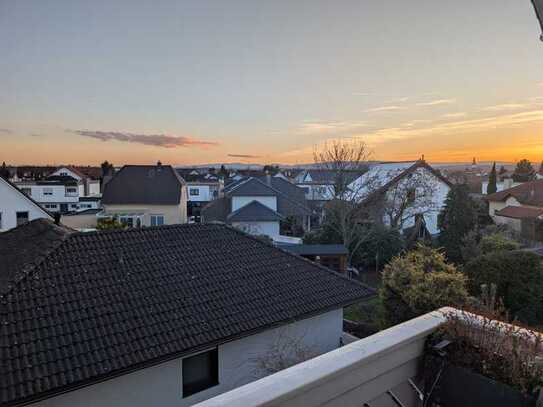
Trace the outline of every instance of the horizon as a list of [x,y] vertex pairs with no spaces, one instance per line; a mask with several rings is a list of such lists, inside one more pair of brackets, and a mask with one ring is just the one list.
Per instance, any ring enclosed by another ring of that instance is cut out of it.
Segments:
[[164,1],[160,7],[137,1],[77,3],[66,0],[0,2],[0,46],[5,64],[0,64],[0,74],[6,87],[0,96],[0,138],[3,147],[0,159],[10,165],[98,165],[105,160],[121,165],[163,162],[179,167],[241,162],[240,166],[258,164],[305,165],[312,163],[312,153],[329,139],[363,140],[372,152],[372,161],[406,161],[424,155],[429,163],[462,165],[477,157],[479,162],[513,163],[525,157],[537,165],[543,160],[543,45],[539,40],[540,31],[531,1],[515,2],[508,0],[473,2],[462,0],[451,4],[418,0],[408,3],[397,0],[390,2],[345,0],[331,4],[325,0],[263,3],[239,0],[224,4],[207,1]]

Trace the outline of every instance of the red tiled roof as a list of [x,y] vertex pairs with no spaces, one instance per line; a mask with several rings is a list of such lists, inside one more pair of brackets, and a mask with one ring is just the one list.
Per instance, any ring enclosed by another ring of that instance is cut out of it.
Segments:
[[543,208],[534,208],[518,206],[508,206],[500,210],[495,212],[495,215],[505,217],[516,219],[537,218],[543,215]]
[[502,202],[506,200],[510,197],[514,197],[518,202],[524,205],[543,207],[543,180],[539,180],[537,181],[527,182],[512,188],[501,191],[487,196],[487,201],[497,201]]

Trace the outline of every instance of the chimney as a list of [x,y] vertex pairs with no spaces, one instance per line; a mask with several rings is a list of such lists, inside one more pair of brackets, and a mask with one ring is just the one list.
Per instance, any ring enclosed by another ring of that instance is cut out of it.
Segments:
[[161,167],[162,164],[160,160],[156,162],[158,163],[157,164],[156,163],[157,167]]
[[269,171],[266,171],[266,184],[269,186],[273,185],[272,184],[271,179],[271,175]]

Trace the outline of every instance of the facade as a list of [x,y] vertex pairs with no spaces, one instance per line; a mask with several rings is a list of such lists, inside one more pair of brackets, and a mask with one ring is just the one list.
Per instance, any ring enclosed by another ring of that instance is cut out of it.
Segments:
[[497,224],[507,225],[515,231],[524,235],[524,237],[534,240],[541,240],[541,233],[535,233],[533,229],[540,229],[543,221],[543,180],[529,182],[523,183],[514,187],[491,194],[486,197],[489,205],[489,214]]
[[52,220],[53,216],[39,204],[28,195],[22,192],[17,186],[6,180],[0,177],[0,232],[4,232],[27,222],[37,219],[43,218]]
[[80,194],[80,196],[92,196],[100,194],[100,181],[97,179],[92,179],[73,167],[61,167],[51,174],[53,176],[68,176],[77,180],[79,185],[83,186],[83,190]]
[[177,169],[178,172],[186,182],[187,186],[187,215],[190,223],[200,223],[201,219],[201,210],[210,202],[220,198],[223,196],[224,180],[217,175],[207,174],[201,174],[197,171],[193,169]]
[[276,241],[281,240],[284,235],[293,236],[292,229],[288,229],[286,225],[296,228],[301,231],[310,229],[310,219],[311,211],[308,206],[303,190],[281,177],[272,177],[268,175],[260,178],[253,177],[245,178],[237,182],[232,183],[225,187],[223,197],[205,206],[202,212],[203,222],[209,222],[218,221],[230,224],[247,232],[256,235],[266,235]]
[[105,186],[102,198],[103,211],[99,213],[97,217],[110,218],[114,217],[130,227],[143,226],[155,226],[187,223],[187,188],[185,182],[171,166],[159,164],[155,166],[146,166],[128,165],[123,167]]
[[0,235],[0,257],[8,260],[0,263],[0,292],[4,300],[4,328],[0,333],[4,355],[0,370],[0,395],[3,406],[25,405],[44,406],[135,406],[164,405],[188,406],[273,373],[286,363],[295,364],[339,347],[341,342],[343,307],[374,296],[373,291],[332,271],[314,264],[225,225],[167,225],[160,227],[79,233],[43,220],[37,220]]

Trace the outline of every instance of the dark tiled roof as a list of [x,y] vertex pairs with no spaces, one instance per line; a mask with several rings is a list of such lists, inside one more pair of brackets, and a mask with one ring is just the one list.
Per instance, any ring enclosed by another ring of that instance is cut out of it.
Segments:
[[277,196],[277,191],[276,191],[265,183],[256,178],[250,177],[251,178],[246,178],[233,185],[229,185],[227,192],[229,196]]
[[181,200],[181,192],[184,185],[184,181],[170,165],[152,166],[127,165],[122,168],[105,186],[102,198],[102,203],[106,205],[144,204],[153,205],[178,205]]
[[[150,366],[221,343],[345,306],[373,295],[371,290],[330,270],[293,255],[224,225],[175,225],[138,229],[70,234],[31,270],[19,263],[26,275],[0,297],[0,350],[2,357],[0,368],[0,404],[7,406],[49,396]],[[23,243],[18,238],[16,252],[21,253]]]
[[239,222],[262,221],[260,222],[269,221],[279,221],[283,219],[283,217],[275,211],[257,201],[253,201],[248,204],[231,213],[227,217],[228,222]]
[[497,216],[506,217],[516,219],[534,219],[538,218],[543,215],[543,208],[536,208],[513,206],[508,206],[494,213]]
[[26,276],[26,273],[42,261],[45,257],[59,246],[74,231],[63,226],[57,226],[52,221],[40,218],[23,225],[0,234],[0,294],[7,292],[11,287],[13,283]]
[[226,197],[223,197],[218,199],[213,200],[203,207],[201,213],[204,222],[226,222],[226,219],[231,210],[231,205],[230,198]]
[[543,207],[543,180],[539,180],[537,181],[527,182],[509,189],[504,190],[493,194],[491,194],[486,197],[488,201],[498,201],[502,202],[507,200],[508,197],[513,197],[520,203],[526,205]]
[[[306,170],[306,174],[310,175],[312,181],[306,182],[305,181],[302,183],[317,184],[334,184],[339,171],[324,169],[310,169]],[[346,178],[344,183],[350,183],[362,175],[368,169],[362,169],[358,171],[353,170],[351,171],[343,171],[342,173]]]
[[348,255],[349,253],[347,249],[344,245],[338,244],[283,244],[278,246],[292,253],[303,255]]

